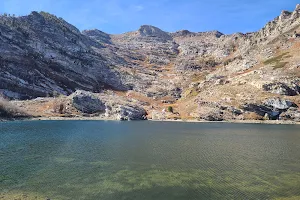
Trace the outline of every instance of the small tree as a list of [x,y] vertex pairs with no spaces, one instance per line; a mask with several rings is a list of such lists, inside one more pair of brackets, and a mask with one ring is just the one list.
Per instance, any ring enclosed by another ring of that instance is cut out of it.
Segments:
[[167,111],[173,113],[173,107],[172,106],[168,106],[167,110],[169,110]]
[[62,114],[63,114],[65,109],[63,108],[65,108],[64,104],[61,103],[59,106],[59,113]]
[[66,111],[64,103],[60,102],[54,102],[53,109],[54,113],[64,114]]

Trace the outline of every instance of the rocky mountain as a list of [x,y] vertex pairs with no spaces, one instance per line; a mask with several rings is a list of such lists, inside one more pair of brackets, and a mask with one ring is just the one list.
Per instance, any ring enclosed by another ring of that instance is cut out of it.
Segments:
[[[185,29],[171,34],[151,25],[143,25],[136,31],[115,35],[108,34],[96,29],[81,32],[76,28],[62,19],[45,12],[33,12],[29,15],[21,17],[6,16],[0,16],[0,90],[3,96],[10,99],[20,100],[56,96],[60,94],[68,96],[80,89],[98,94],[106,94],[114,100],[124,99],[119,101],[134,107],[132,103],[146,110],[149,118],[163,119],[168,118],[215,120],[275,119],[300,121],[300,112],[297,108],[300,104],[300,5],[292,12],[284,11],[277,17],[260,30],[252,33],[238,33],[227,35],[217,31],[193,33]],[[26,108],[30,106],[41,110],[39,115],[46,115],[52,112],[50,108],[40,109],[45,103],[33,100],[26,102],[21,101],[15,102]],[[93,102],[99,102],[94,98],[86,97],[85,99],[94,99]],[[49,103],[54,101],[50,98],[46,98]],[[172,112],[168,112],[168,107],[172,107]],[[68,99],[62,97],[61,101]]]

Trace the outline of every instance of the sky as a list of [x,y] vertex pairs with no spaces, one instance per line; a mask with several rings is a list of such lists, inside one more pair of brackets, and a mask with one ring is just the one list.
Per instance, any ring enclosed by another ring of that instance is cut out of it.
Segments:
[[81,30],[92,29],[98,29],[107,33],[116,34],[137,30],[142,25],[153,25],[165,31],[172,32],[180,30],[187,30],[197,32],[217,30],[223,33],[228,34],[238,32],[244,32],[242,33],[257,31],[269,21],[280,15],[282,10],[286,10],[293,11],[300,0],[0,0],[0,13],[14,14],[18,16],[28,15],[32,11],[45,11],[55,15],[61,17]]

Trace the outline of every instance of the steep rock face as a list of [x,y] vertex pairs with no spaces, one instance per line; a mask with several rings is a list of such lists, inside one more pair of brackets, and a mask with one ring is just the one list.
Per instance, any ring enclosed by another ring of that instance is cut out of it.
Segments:
[[271,40],[275,38],[279,35],[289,31],[290,30],[294,28],[299,26],[299,19],[300,13],[299,4],[298,4],[293,12],[286,11],[282,11],[280,16],[277,17],[273,20],[267,23],[268,24],[264,27],[258,32],[254,34],[256,38],[260,38],[260,41],[265,40],[263,41]]
[[106,60],[101,54],[102,46],[97,42],[81,34],[78,29],[63,20],[44,12],[39,13],[33,12],[29,16],[21,17],[12,17],[0,16],[0,38],[1,42],[0,46],[1,56],[0,58],[1,68],[0,74],[1,88],[13,92],[19,93],[21,98],[29,98],[50,95],[55,91],[62,94],[69,94],[77,89],[81,89],[93,91],[99,91],[103,88],[113,88],[123,90],[127,89],[125,85],[121,83],[118,72],[110,69]]

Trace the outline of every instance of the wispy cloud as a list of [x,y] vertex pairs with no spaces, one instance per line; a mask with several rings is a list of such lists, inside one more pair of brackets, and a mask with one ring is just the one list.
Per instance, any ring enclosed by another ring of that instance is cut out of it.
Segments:
[[144,10],[144,6],[140,5],[133,5],[132,8],[134,11],[139,12],[143,10]]

